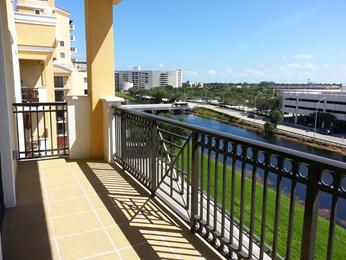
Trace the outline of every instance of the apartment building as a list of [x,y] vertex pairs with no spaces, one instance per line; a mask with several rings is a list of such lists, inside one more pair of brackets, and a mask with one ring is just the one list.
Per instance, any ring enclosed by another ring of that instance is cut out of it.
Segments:
[[[28,103],[64,101],[68,95],[83,95],[87,94],[87,75],[86,68],[79,68],[72,60],[77,50],[73,45],[75,38],[72,34],[75,28],[69,12],[55,6],[55,2],[52,0],[45,1],[35,0],[18,0],[15,6],[15,13],[14,15],[16,34],[18,38],[18,49],[20,77],[20,93],[17,93],[16,102],[21,103],[21,102]],[[37,136],[36,140],[28,142],[27,140],[31,138],[32,133],[27,132],[24,137],[23,146],[27,147],[35,145],[40,146],[44,144],[50,147],[57,145],[62,148],[66,145],[67,125],[65,113],[67,113],[57,106],[55,115],[58,119],[56,124],[45,126],[42,125],[49,119],[41,116],[38,118],[31,118],[26,120],[26,125],[37,125],[33,134],[40,132]]]
[[18,40],[18,47],[20,71],[21,91],[21,98],[23,102],[36,102],[63,101],[65,96],[73,94],[83,94],[87,91],[87,86],[84,82],[86,77],[86,70],[80,70],[72,63],[72,59],[77,50],[73,45],[75,38],[72,34],[75,27],[71,18],[71,14],[68,12],[55,6],[55,2],[52,0],[45,1],[33,0],[18,0],[15,9],[15,22]]
[[115,86],[116,90],[123,91],[127,91],[130,87],[149,89],[154,87],[165,86],[169,85],[175,87],[175,88],[182,87],[182,83],[183,73],[181,69],[179,69],[176,71],[159,71],[143,70],[139,67],[135,67],[131,70],[125,71],[115,71]]
[[286,113],[292,113],[295,118],[296,123],[298,116],[307,116],[317,111],[329,113],[334,115],[336,119],[342,121],[346,121],[346,87],[343,87],[343,89],[338,91],[311,91],[307,90],[303,91],[290,91],[282,92],[283,102],[283,111]]

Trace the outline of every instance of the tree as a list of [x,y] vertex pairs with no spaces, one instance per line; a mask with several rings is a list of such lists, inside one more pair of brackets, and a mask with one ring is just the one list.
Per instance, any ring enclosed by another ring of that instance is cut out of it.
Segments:
[[283,118],[282,112],[278,110],[274,110],[270,113],[269,120],[273,125],[275,129],[276,128],[278,124],[282,122]]
[[[318,112],[317,118],[317,122],[322,122],[322,127],[326,127],[328,128],[336,121],[336,117],[333,114],[325,112]],[[316,114],[316,112],[310,114],[310,120],[313,122],[315,122]]]

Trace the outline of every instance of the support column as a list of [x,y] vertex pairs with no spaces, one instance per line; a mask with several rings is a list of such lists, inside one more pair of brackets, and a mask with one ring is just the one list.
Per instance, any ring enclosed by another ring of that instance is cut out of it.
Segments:
[[114,65],[114,42],[113,19],[113,0],[85,0],[86,47],[87,51],[88,86],[89,90],[91,110],[91,123],[90,127],[91,145],[91,157],[94,159],[99,159],[104,158],[104,152],[103,141],[104,137],[102,125],[103,125],[103,107],[100,98],[106,96],[114,96],[115,92]]

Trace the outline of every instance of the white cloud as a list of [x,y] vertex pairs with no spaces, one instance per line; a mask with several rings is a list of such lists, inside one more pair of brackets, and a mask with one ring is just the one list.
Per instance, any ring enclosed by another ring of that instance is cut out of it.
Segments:
[[164,68],[164,64],[161,62],[157,65],[161,68]]
[[214,75],[218,74],[217,73],[215,70],[211,69],[207,71],[208,74],[213,76]]
[[315,57],[311,54],[303,53],[301,53],[294,56],[294,58],[298,60],[301,60],[312,59]]
[[200,74],[196,71],[188,70],[184,70],[184,75],[193,76],[197,76]]
[[245,76],[250,76],[255,77],[264,76],[265,74],[266,73],[262,70],[250,68],[248,69],[246,69],[241,73]]
[[287,60],[289,58],[287,56],[283,56],[282,58],[283,60]]
[[294,70],[309,71],[316,70],[319,68],[313,64],[309,63],[291,63],[293,64],[287,64],[283,69]]
[[331,66],[327,64],[325,64],[324,63],[323,68],[327,69],[331,68]]

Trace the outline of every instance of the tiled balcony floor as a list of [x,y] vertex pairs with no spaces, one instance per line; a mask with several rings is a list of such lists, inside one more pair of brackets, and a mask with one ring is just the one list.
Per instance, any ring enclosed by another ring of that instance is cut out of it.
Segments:
[[87,161],[74,161],[70,162],[62,159],[19,163],[17,177],[17,208],[6,210],[3,231],[3,241],[5,260],[20,259],[115,259],[196,259],[200,258],[213,259],[219,259],[219,256],[196,236],[191,234],[188,228],[181,223],[176,217],[163,207],[154,199],[150,198],[147,192],[127,175],[117,168],[103,162]]

